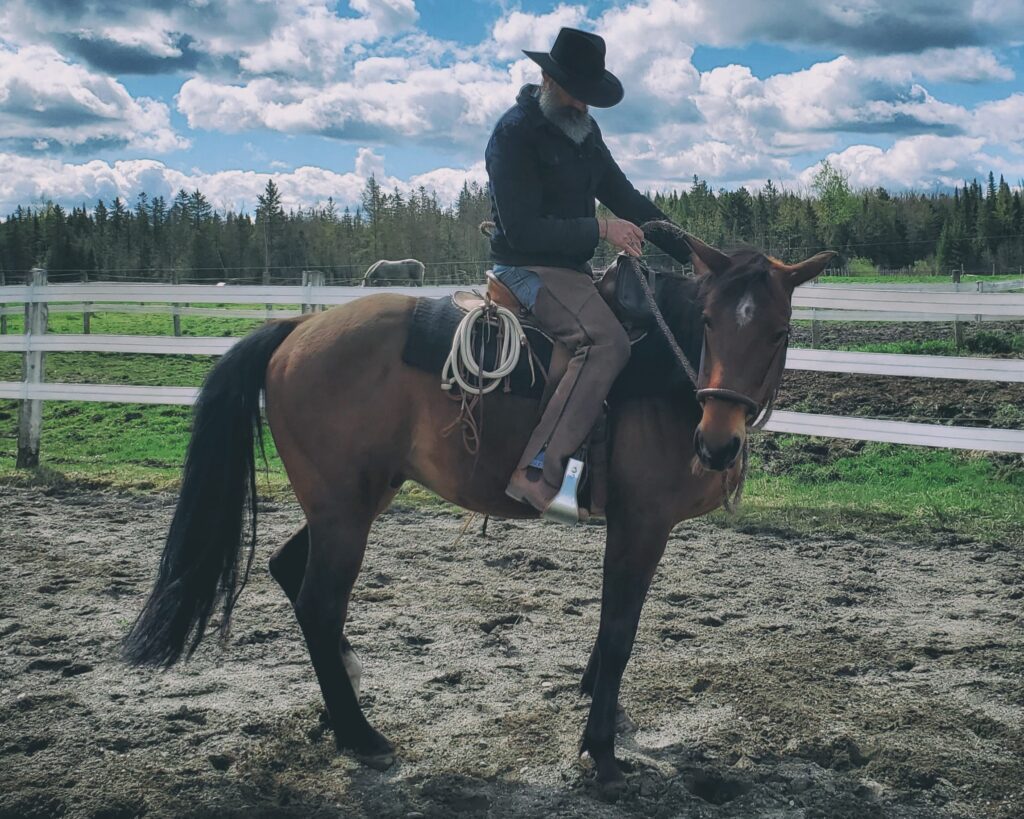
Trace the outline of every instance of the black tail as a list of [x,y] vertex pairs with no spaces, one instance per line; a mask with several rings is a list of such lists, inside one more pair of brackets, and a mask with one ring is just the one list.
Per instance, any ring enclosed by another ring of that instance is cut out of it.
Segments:
[[195,406],[192,433],[185,462],[179,500],[170,527],[156,582],[144,607],[124,641],[123,654],[129,663],[170,666],[178,660],[188,643],[187,658],[197,649],[214,606],[222,605],[221,634],[226,635],[239,586],[240,564],[246,503],[251,514],[248,558],[240,582],[244,588],[255,547],[256,527],[256,469],[254,443],[263,451],[260,402],[267,366],[274,351],[299,323],[293,320],[269,322],[233,346],[213,368],[206,379]]

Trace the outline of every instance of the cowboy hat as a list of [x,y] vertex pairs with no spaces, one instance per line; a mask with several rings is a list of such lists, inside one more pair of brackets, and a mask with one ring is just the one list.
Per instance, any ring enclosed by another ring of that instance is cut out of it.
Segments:
[[568,93],[585,104],[604,108],[616,105],[623,97],[624,92],[620,81],[605,68],[606,45],[599,35],[564,26],[560,31],[550,53],[538,52],[524,50],[524,54],[535,62]]

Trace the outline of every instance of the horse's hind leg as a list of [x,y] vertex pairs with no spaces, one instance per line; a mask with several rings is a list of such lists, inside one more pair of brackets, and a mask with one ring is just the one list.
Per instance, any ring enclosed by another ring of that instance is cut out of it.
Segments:
[[[361,567],[372,515],[345,515],[337,511],[318,516],[309,522],[308,554],[302,581],[295,602],[296,617],[304,634],[339,749],[344,748],[372,757],[381,757],[393,753],[392,744],[368,723],[362,711],[341,650],[350,593]],[[288,566],[287,559],[281,556],[280,566]],[[288,554],[289,545],[285,544],[284,554]]]
[[[303,526],[270,556],[269,566],[271,574],[279,584],[292,604],[296,604],[306,569],[309,550],[309,524]],[[346,636],[342,634],[340,641],[340,649],[342,661],[357,698],[360,692],[362,665]]]
[[296,603],[306,568],[309,545],[309,528],[307,523],[300,528],[289,539],[272,554],[269,563],[270,573],[282,588],[293,605]]

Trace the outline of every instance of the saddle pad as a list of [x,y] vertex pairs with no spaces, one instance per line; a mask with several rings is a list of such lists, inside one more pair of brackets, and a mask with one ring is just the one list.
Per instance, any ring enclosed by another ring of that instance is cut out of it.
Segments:
[[[434,298],[418,298],[413,311],[402,359],[406,364],[436,374],[440,389],[441,373],[449,353],[457,327],[466,313],[454,304],[450,297]],[[520,396],[539,399],[545,386],[543,373],[535,359],[533,370],[535,375],[531,385],[530,352],[525,348],[521,350],[519,361],[509,380],[511,392]],[[549,367],[552,349],[551,339],[533,326],[522,324],[529,345],[545,372]],[[483,331],[483,367],[487,370],[493,369],[497,353],[497,335],[495,327],[491,326],[488,331]],[[482,328],[478,324],[474,332],[473,350],[480,350]]]

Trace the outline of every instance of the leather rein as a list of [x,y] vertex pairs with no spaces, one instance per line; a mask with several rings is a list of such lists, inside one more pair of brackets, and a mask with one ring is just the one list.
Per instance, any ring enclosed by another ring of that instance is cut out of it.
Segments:
[[[770,384],[767,399],[762,403],[751,398],[743,393],[726,388],[703,388],[699,386],[703,372],[708,332],[704,330],[700,366],[701,376],[697,373],[679,345],[663,317],[643,270],[637,269],[637,276],[651,312],[660,331],[696,391],[696,397],[702,407],[707,399],[711,398],[739,403],[747,409],[746,425],[748,430],[759,430],[763,428],[771,416],[781,381],[790,334],[779,344],[769,366],[766,381]],[[749,469],[749,436],[745,436],[740,456],[740,473],[735,485],[729,486],[728,471],[722,472],[723,506],[728,513],[735,513],[740,506]]]
[[699,383],[703,380],[707,335],[705,330],[702,346],[699,371],[695,371],[692,365],[680,347],[657,305],[654,294],[642,270],[638,270],[637,274],[651,312],[660,331],[695,390],[698,402],[703,406],[707,399],[725,400],[743,405],[747,411],[747,427],[751,429],[762,429],[770,417],[779,388],[788,348],[789,332],[778,346],[772,359],[765,379],[770,385],[766,400],[758,401],[741,392],[722,387],[702,388]]

